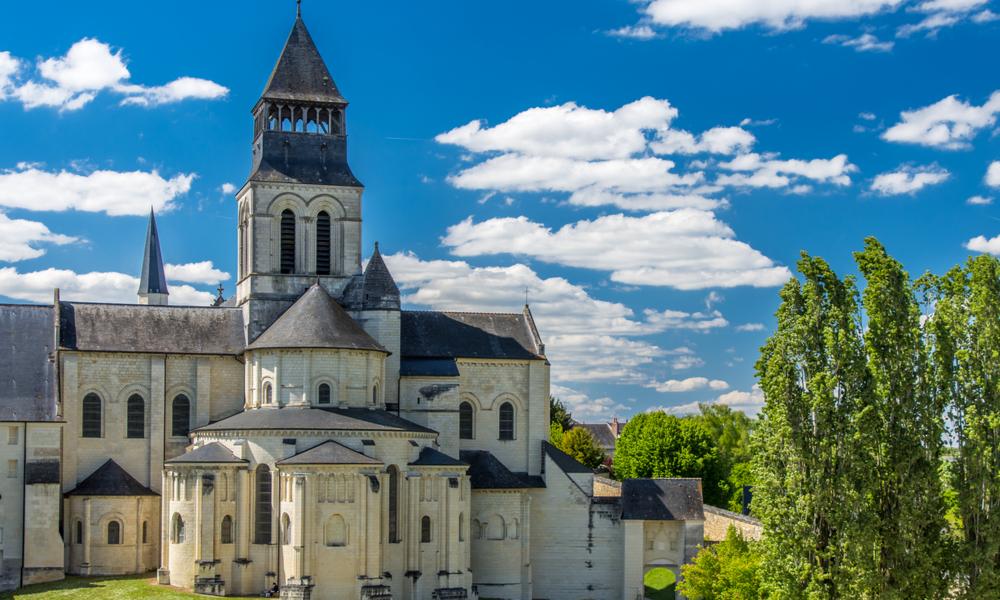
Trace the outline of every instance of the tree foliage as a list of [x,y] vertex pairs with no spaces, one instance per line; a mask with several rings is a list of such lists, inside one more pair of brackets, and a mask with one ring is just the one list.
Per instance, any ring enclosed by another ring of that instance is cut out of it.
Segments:
[[721,484],[724,488],[725,507],[736,512],[742,511],[743,486],[752,486],[755,482],[754,473],[751,464],[751,435],[755,421],[740,411],[734,411],[727,405],[699,403],[700,414],[691,417],[702,421],[712,437],[718,450],[723,474]]
[[572,416],[561,401],[554,396],[550,396],[550,424],[558,424],[563,432],[571,429],[573,423]]
[[756,600],[764,597],[761,592],[761,554],[757,551],[756,542],[748,541],[731,525],[723,542],[701,549],[690,564],[685,564],[681,568],[683,578],[677,585],[679,591],[691,600]]
[[597,443],[590,431],[582,427],[575,427],[562,434],[558,448],[584,465],[592,469],[599,467],[605,460],[604,452]]
[[614,463],[615,476],[620,479],[648,477],[698,477],[702,479],[705,502],[715,505],[724,499],[724,489],[722,483],[723,469],[715,442],[703,421],[689,418],[681,418],[661,412],[652,412],[637,415],[631,418],[625,426],[616,444]]

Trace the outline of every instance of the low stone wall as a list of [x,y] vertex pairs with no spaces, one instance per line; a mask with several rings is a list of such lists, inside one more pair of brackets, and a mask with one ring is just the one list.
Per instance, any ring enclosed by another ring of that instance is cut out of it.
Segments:
[[759,540],[761,536],[762,526],[760,521],[754,518],[705,504],[704,509],[705,520],[704,525],[704,538],[706,543],[716,543],[724,540],[729,527],[733,526],[740,531],[745,539]]
[[603,477],[595,476],[593,479],[593,495],[596,497],[621,497],[621,482]]

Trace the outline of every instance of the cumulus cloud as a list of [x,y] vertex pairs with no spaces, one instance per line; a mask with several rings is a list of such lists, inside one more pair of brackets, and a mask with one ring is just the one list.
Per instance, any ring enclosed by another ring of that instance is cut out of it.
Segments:
[[883,195],[891,195],[914,194],[926,187],[939,184],[949,179],[950,175],[948,171],[936,166],[911,167],[905,166],[893,171],[880,174],[873,179],[870,189]]
[[747,323],[736,326],[736,331],[741,332],[753,332],[765,330],[765,326],[761,323]]
[[663,381],[657,381],[651,382],[646,386],[659,392],[666,393],[674,393],[689,392],[707,389],[716,390],[725,390],[729,388],[729,384],[722,380],[713,380],[703,377],[692,377],[680,380],[674,379]]
[[592,421],[609,421],[612,417],[625,414],[629,411],[628,407],[608,397],[604,397],[593,399],[584,393],[563,385],[552,385],[550,390],[552,395],[560,399],[572,415],[574,419],[581,422]]
[[13,262],[36,258],[45,254],[45,250],[37,246],[41,244],[47,244],[64,245],[76,242],[78,238],[52,233],[44,223],[19,219],[12,219],[0,211],[0,261]]
[[736,390],[725,393],[712,400],[703,403],[693,402],[675,406],[663,407],[657,407],[650,410],[661,410],[672,414],[681,415],[694,414],[698,413],[700,404],[729,406],[732,410],[742,412],[752,417],[756,416],[764,405],[764,398],[763,393],[759,386],[755,384],[750,391],[744,391]]
[[625,26],[615,29],[607,31],[607,35],[614,37],[644,40],[649,40],[658,37],[657,33],[650,25],[640,24],[631,26]]
[[990,205],[993,203],[993,198],[979,195],[975,195],[970,197],[966,200],[966,204],[977,206]]
[[953,150],[967,148],[980,131],[995,125],[997,116],[1000,111],[1000,90],[996,90],[984,104],[977,106],[951,95],[925,107],[901,112],[900,121],[886,130],[881,137],[885,140],[892,142],[914,144]]
[[768,287],[782,285],[790,276],[790,272],[745,243],[735,240],[732,229],[709,212],[691,209],[683,209],[634,217],[617,214],[569,224],[555,231],[524,217],[490,219],[476,224],[469,218],[449,228],[442,241],[455,255],[464,257],[506,253],[530,257],[550,263],[611,272],[612,281],[626,284],[664,286],[687,290],[741,286]]
[[533,315],[546,343],[546,352],[553,364],[552,378],[557,381],[596,381],[641,382],[646,380],[640,369],[660,359],[674,360],[684,357],[687,363],[698,359],[689,348],[664,349],[644,340],[634,338],[671,330],[704,330],[719,326],[720,315],[667,310],[659,311],[647,310],[640,316],[624,304],[596,299],[583,288],[560,277],[542,278],[526,265],[518,264],[507,267],[474,267],[463,261],[441,260],[422,260],[410,253],[395,253],[384,257],[402,291],[404,302],[437,310],[508,312],[522,304],[527,288]]
[[233,194],[237,189],[235,185],[229,182],[225,182],[220,186],[220,190],[222,194],[229,195]]
[[965,245],[966,248],[971,251],[996,255],[1000,257],[1000,235],[990,238],[980,235],[969,240]]
[[763,155],[756,153],[747,153],[736,157],[731,160],[720,163],[720,168],[733,172],[718,177],[716,183],[720,185],[739,187],[762,188],[786,188],[803,179],[815,182],[844,186],[851,184],[850,174],[857,171],[857,167],[849,162],[847,155],[841,154],[829,159],[800,160],[796,159],[787,160],[779,159],[771,155]]
[[114,216],[147,214],[151,206],[157,213],[175,208],[174,201],[178,196],[189,192],[195,174],[179,174],[165,180],[157,171],[136,171],[126,172],[99,170],[84,174],[67,171],[44,171],[33,165],[21,164],[17,169],[0,172],[0,206],[37,211],[58,211],[75,210],[87,212],[102,212]]
[[732,0],[725,2],[707,2],[703,0],[648,0],[643,12],[653,23],[664,26],[695,29],[715,33],[727,30],[738,29],[752,25],[760,25],[773,30],[787,30],[801,27],[809,20],[831,20],[863,17],[894,9],[903,4],[904,0],[769,0],[765,2],[758,0]]
[[100,92],[107,91],[122,97],[121,105],[155,106],[190,99],[218,99],[228,95],[228,89],[212,81],[191,77],[182,77],[161,86],[145,86],[129,82],[131,75],[121,50],[113,50],[110,45],[93,38],[84,38],[72,45],[65,55],[37,60],[35,72],[26,78],[18,77],[25,70],[20,68],[21,62],[8,52],[0,53],[0,99],[15,99],[27,109],[42,107],[53,107],[63,111],[78,110],[92,101]]
[[989,166],[984,180],[987,185],[991,187],[1000,188],[1000,161],[993,161]]
[[851,48],[859,52],[888,52],[892,50],[894,46],[894,42],[890,40],[881,40],[873,34],[867,32],[855,37],[842,34],[832,34],[823,39],[823,43],[828,44],[833,44]]
[[[136,303],[139,279],[131,275],[114,272],[99,272],[79,273],[69,270],[52,268],[22,273],[11,267],[2,267],[0,271],[0,295],[19,300],[42,303],[51,303],[54,288],[60,288],[60,297],[65,300],[123,303]],[[215,297],[212,293],[200,291],[188,285],[170,285],[170,303],[175,305],[209,306]]]
[[213,262],[211,260],[182,264],[165,264],[165,270],[167,278],[173,281],[204,284],[215,284],[230,279],[230,274],[214,267]]
[[928,14],[923,19],[915,23],[910,23],[900,26],[897,31],[897,37],[907,37],[916,33],[925,32],[930,36],[934,35],[941,29],[952,26],[967,20],[977,23],[989,22],[992,12],[988,10],[981,10],[990,0],[930,0],[921,3],[914,7],[914,11]]

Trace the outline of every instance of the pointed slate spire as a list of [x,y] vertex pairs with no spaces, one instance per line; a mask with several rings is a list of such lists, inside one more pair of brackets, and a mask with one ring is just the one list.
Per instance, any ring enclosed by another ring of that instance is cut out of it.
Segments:
[[346,101],[340,93],[326,66],[299,13],[282,52],[265,87],[262,98],[268,100],[305,101],[346,104]]
[[376,242],[373,254],[369,260],[363,273],[362,294],[362,310],[400,310],[400,292],[380,253],[378,242]]
[[167,304],[168,291],[157,229],[154,214],[151,208],[149,219],[138,293],[140,304]]

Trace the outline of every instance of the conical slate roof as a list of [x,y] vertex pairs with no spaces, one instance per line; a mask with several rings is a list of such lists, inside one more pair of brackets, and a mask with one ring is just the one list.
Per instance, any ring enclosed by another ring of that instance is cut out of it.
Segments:
[[300,15],[296,20],[283,50],[262,94],[263,99],[337,103],[346,103],[331,76]]
[[366,267],[363,275],[362,292],[362,305],[364,309],[379,309],[400,310],[400,295],[399,290],[381,255],[377,241],[374,252]]
[[143,294],[149,294],[156,293],[168,295],[168,291],[157,229],[154,215],[151,208],[148,224],[139,288],[138,293]]
[[251,350],[289,348],[315,348],[369,350],[389,353],[356,323],[339,304],[321,285],[315,283],[284,313],[247,348]]
[[139,482],[113,460],[109,459],[100,467],[84,480],[74,489],[66,493],[66,496],[156,496],[157,494]]

